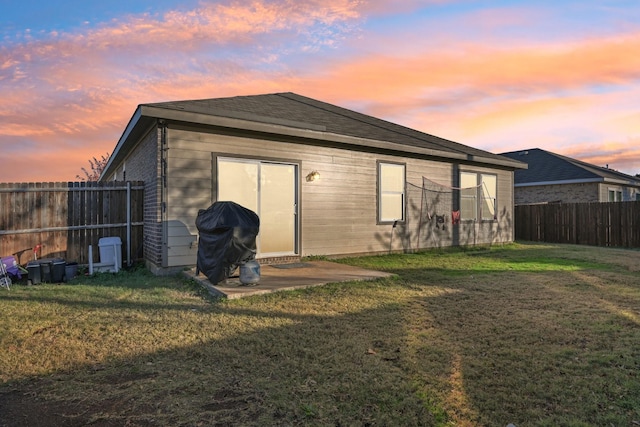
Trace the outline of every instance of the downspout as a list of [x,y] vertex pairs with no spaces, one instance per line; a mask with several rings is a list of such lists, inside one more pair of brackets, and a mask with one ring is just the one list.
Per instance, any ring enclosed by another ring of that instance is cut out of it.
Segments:
[[127,191],[127,210],[126,214],[127,220],[126,234],[127,248],[126,247],[127,253],[127,267],[131,267],[131,230],[132,226],[131,211],[131,182],[127,181],[126,185]]
[[168,267],[168,238],[167,211],[166,196],[167,178],[166,174],[167,170],[167,162],[166,158],[167,144],[167,125],[164,119],[160,119],[158,123],[160,127],[160,198],[161,220],[162,233],[161,242],[161,254],[162,258],[161,263],[162,267]]

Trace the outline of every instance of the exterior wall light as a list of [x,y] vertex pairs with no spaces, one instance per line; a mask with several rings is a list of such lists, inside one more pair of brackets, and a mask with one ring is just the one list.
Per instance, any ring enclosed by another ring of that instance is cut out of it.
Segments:
[[309,182],[318,181],[320,178],[320,174],[319,172],[314,170],[315,171],[310,172],[306,177],[306,181]]

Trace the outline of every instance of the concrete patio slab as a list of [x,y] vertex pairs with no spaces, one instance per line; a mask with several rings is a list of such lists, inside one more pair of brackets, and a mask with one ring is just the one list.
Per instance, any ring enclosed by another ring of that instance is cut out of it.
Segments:
[[233,277],[214,285],[202,274],[195,276],[195,269],[184,271],[187,276],[197,281],[207,289],[213,296],[231,299],[280,291],[298,289],[323,285],[329,283],[336,283],[350,281],[373,280],[378,278],[394,276],[392,273],[370,270],[327,261],[306,261],[291,264],[269,265],[262,265],[259,284],[255,285],[242,285],[238,277]]

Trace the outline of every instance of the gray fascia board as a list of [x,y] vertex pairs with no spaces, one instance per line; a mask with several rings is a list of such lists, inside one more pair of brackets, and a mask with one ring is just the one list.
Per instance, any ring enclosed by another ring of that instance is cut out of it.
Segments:
[[107,164],[103,170],[99,180],[101,180],[109,171],[115,159],[124,145],[128,138],[131,133],[139,121],[142,116],[142,110],[140,105],[139,105],[133,115],[124,131],[119,140],[114,150],[110,155],[109,160]]
[[576,179],[570,180],[548,181],[544,181],[524,183],[518,183],[514,184],[514,187],[529,187],[533,186],[556,185],[561,185],[574,184],[587,183],[604,182],[603,178],[590,178],[588,179]]
[[640,187],[640,183],[636,183],[628,181],[608,178],[598,177],[599,178],[579,179],[567,180],[549,181],[545,181],[524,183],[514,184],[514,187],[529,187],[533,186],[556,185],[580,184],[583,183],[596,183],[611,184],[631,186],[636,187]]
[[295,128],[284,125],[219,116],[161,108],[142,104],[142,115],[161,119],[193,123],[273,134],[304,138],[365,148],[376,148],[382,150],[392,151],[462,161],[469,161],[517,169],[526,169],[528,164],[507,158],[503,160],[452,152],[424,148],[391,142],[349,136],[316,130]]
[[607,184],[615,184],[629,186],[636,187],[640,187],[640,182],[636,182],[622,179],[608,178],[604,178],[603,182]]

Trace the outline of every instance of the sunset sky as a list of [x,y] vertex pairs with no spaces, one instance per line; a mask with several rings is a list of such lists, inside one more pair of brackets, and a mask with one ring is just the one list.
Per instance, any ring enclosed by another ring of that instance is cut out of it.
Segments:
[[144,103],[281,92],[293,92],[355,110],[494,153],[532,148],[541,148],[633,175],[640,172],[640,3],[636,0],[491,1],[457,0],[181,0],[113,0],[98,2],[82,0],[0,0],[0,182],[73,181],[90,159],[111,152],[138,104]]

